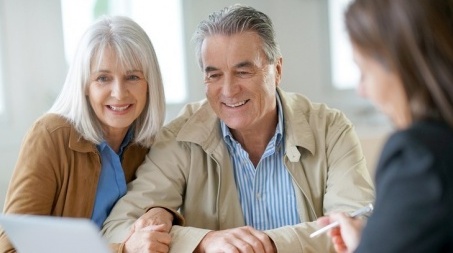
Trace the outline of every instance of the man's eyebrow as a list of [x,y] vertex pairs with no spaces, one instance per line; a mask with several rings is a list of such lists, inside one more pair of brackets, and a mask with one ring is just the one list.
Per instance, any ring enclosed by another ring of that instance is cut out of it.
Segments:
[[[255,65],[252,62],[248,61],[244,61],[239,63],[234,66],[236,68],[252,67]],[[205,73],[219,70],[218,68],[211,66],[207,66],[204,71],[205,71]]]
[[245,62],[241,62],[235,65],[236,68],[253,67],[254,65],[252,62],[248,61],[243,61]]
[[205,73],[209,72],[216,71],[219,69],[211,66],[207,66],[205,69]]

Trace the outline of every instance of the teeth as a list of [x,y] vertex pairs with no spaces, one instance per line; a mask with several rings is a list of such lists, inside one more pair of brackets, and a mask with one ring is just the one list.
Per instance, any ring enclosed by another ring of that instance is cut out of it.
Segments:
[[232,108],[240,106],[244,104],[245,104],[246,101],[243,101],[239,102],[235,104],[225,104],[229,107],[234,107]]
[[120,107],[110,105],[109,107],[113,110],[116,111],[123,111],[125,110],[130,106],[128,105]]

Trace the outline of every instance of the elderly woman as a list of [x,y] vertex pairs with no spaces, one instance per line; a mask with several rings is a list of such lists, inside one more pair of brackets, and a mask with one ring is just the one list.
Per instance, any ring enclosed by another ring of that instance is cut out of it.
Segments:
[[[136,170],[143,161],[153,142],[155,134],[163,126],[165,110],[165,101],[161,76],[157,58],[151,42],[144,30],[135,22],[125,17],[103,17],[88,28],[82,38],[60,94],[49,111],[35,122],[26,135],[14,170],[5,201],[4,213],[27,214],[88,218],[101,227],[116,201],[126,193],[128,183],[134,179]],[[152,238],[144,248],[158,248],[163,252],[167,251],[170,240],[169,233],[173,217],[162,210],[160,216],[162,225],[156,229],[143,231],[142,236]],[[0,252],[16,252],[4,233],[0,235]]]
[[333,220],[340,220],[340,227],[332,230],[330,234],[338,252],[389,252],[453,252],[453,70],[453,1],[448,0],[354,0],[346,12],[346,25],[353,46],[355,59],[362,73],[360,88],[361,93],[370,99],[380,110],[391,118],[398,130],[390,137],[383,150],[376,173],[376,197],[375,210],[362,230],[363,220],[353,219],[344,214],[336,214],[320,219],[318,223],[325,224]]

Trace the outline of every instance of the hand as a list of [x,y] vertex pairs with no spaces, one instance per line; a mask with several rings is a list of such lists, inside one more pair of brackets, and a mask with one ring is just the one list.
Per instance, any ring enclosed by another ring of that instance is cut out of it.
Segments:
[[165,253],[169,251],[169,245],[171,241],[171,237],[169,233],[171,229],[174,215],[163,208],[156,207],[151,209],[137,220],[132,227],[128,237],[125,242],[124,253],[133,252],[154,252],[158,253],[163,252]]
[[321,226],[325,226],[335,221],[339,221],[340,225],[337,227],[331,229],[327,234],[330,236],[336,252],[341,253],[349,253],[354,252],[357,247],[359,243],[363,226],[363,220],[358,218],[350,218],[347,214],[341,213],[335,213],[328,216],[322,217],[317,220],[317,223]]
[[266,234],[251,227],[247,226],[225,230],[208,232],[194,251],[198,253],[217,253],[221,252],[226,253],[264,253],[276,253],[275,246],[271,239]]
[[154,207],[156,208],[151,208],[149,211],[144,214],[135,222],[133,227],[132,230],[139,230],[146,227],[153,225],[164,225],[162,232],[166,232],[169,233],[172,227],[173,219],[173,214],[166,210],[166,209],[158,207]]
[[168,232],[164,231],[166,225],[162,224],[160,225],[152,225],[132,232],[126,241],[123,251],[125,253],[141,253],[139,252],[148,253],[167,253],[169,250],[169,245],[171,241],[171,237]]

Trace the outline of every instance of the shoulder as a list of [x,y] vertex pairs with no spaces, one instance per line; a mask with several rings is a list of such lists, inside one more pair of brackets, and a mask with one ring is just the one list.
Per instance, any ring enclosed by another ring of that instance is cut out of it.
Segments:
[[51,142],[65,143],[69,143],[71,140],[75,143],[81,144],[87,142],[82,137],[75,129],[72,123],[67,119],[62,116],[55,114],[51,113],[47,113],[37,119],[27,132],[27,138],[40,139],[48,139],[53,141]]
[[391,135],[384,147],[383,154],[386,154],[398,152],[410,151],[423,154],[430,154],[434,156],[453,155],[453,129],[444,123],[431,121],[424,121],[415,123],[407,129],[395,133]]
[[308,98],[301,94],[288,92],[278,89],[278,92],[282,101],[283,109],[285,113],[285,117],[299,117],[304,114],[308,121],[313,121],[324,120],[337,122],[339,120],[349,124],[350,123],[344,113],[337,109],[329,107],[326,103],[319,103],[313,102]]
[[73,127],[69,120],[60,115],[51,113],[47,113],[42,116],[36,120],[32,127],[32,129],[44,129],[50,132],[53,132],[59,129],[64,129],[68,130],[73,129]]
[[168,131],[176,135],[182,131],[185,135],[190,133],[194,131],[198,132],[205,128],[209,128],[213,126],[217,120],[217,117],[206,99],[197,102],[186,104],[175,119],[172,120],[167,124],[163,127],[163,131]]
[[382,177],[385,175],[426,175],[426,173],[433,173],[444,176],[446,175],[453,176],[450,168],[453,163],[453,130],[446,123],[430,121],[424,121],[415,123],[407,129],[397,132],[390,136],[383,148],[377,171],[377,177]]
[[352,122],[348,119],[344,113],[337,109],[332,108],[325,104],[321,103],[315,103],[311,101],[306,97],[300,94],[285,92],[280,89],[278,89],[279,94],[281,99],[285,123],[288,133],[306,133],[311,132],[313,136],[317,136],[323,139],[327,135],[341,135],[346,131],[350,131],[354,129]]

